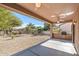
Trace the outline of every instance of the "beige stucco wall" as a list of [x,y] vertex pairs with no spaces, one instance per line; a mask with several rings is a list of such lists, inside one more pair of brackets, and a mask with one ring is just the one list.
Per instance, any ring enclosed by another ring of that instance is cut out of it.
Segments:
[[66,31],[68,35],[69,34],[72,34],[71,29],[71,27],[72,23],[67,23],[63,24],[61,27],[60,25],[60,29],[63,31]]

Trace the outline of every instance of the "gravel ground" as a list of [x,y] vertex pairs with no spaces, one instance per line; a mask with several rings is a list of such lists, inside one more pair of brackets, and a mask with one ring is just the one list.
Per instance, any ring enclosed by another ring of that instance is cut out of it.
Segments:
[[21,35],[20,36],[15,38],[16,39],[10,39],[10,37],[7,37],[3,39],[2,35],[1,37],[0,35],[0,56],[9,56],[16,53],[25,49],[29,49],[28,48],[38,44],[39,43],[40,43],[48,39],[49,38],[51,37],[48,35],[42,35],[34,36],[27,34],[23,34]]

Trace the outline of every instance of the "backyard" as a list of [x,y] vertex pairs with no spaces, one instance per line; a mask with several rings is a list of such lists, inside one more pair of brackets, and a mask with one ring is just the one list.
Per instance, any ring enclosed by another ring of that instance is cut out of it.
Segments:
[[[18,15],[18,13],[13,12],[8,10],[4,8],[1,8],[0,6],[0,55],[7,55],[5,56],[10,55],[11,55],[16,53],[25,49],[27,49],[40,43],[46,41],[44,40],[48,40],[50,37],[50,33],[47,25],[44,26],[46,27],[41,27],[44,25],[39,26],[36,26],[34,25],[37,23],[37,25],[38,25],[39,22],[40,24],[39,25],[43,23],[39,21],[36,22],[35,24],[31,24],[35,22],[35,19],[31,18],[30,17],[19,14],[20,15],[18,16],[15,15],[17,14]],[[24,26],[23,20],[25,23],[25,20],[27,24],[28,22],[28,24]],[[32,20],[30,22],[32,23],[29,23],[28,19]],[[21,17],[21,18],[18,17],[22,16]],[[23,24],[24,27],[22,27]],[[23,18],[24,17],[26,18]]]
[[[50,32],[50,26],[51,24],[47,22],[43,22],[38,20],[34,18],[31,18],[31,17],[19,14],[18,13],[7,10],[4,8],[0,8],[0,16],[1,14],[0,19],[0,55],[2,55],[3,57],[3,55],[7,56],[12,55],[21,51],[25,49],[29,49],[29,48],[37,45],[49,39],[50,39],[51,33]],[[52,31],[51,31],[53,34],[57,34],[60,35],[57,33],[64,33],[64,35],[68,35],[67,34],[66,32],[61,30],[60,27],[61,23],[59,26],[57,26],[53,24],[52,25]]]
[[[35,36],[28,34],[21,34],[20,36],[15,38],[16,39],[9,39],[11,40],[5,39],[3,41],[3,38],[2,40],[0,35],[0,39],[0,55],[11,55],[20,51],[25,50],[23,49],[28,49],[28,48],[38,44],[44,41],[49,39],[51,37],[48,35],[39,35]],[[8,38],[9,38],[9,37],[8,36]]]

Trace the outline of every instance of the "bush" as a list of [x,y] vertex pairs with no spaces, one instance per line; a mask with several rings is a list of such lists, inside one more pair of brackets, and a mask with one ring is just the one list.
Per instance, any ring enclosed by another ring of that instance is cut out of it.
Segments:
[[32,29],[32,33],[33,35],[37,35],[38,34],[38,30],[36,29]]
[[38,34],[39,32],[40,34],[43,30],[43,28],[41,27],[37,27]]
[[26,33],[35,35],[40,34],[43,30],[43,28],[41,26],[37,27],[34,26],[34,24],[28,24],[26,28]]

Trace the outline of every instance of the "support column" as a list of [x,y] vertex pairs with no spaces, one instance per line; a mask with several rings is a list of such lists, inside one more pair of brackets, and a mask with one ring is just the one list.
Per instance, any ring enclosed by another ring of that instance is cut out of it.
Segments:
[[50,24],[50,37],[53,38],[53,34],[52,29],[52,27],[53,29],[52,24]]
[[72,33],[72,39],[73,45],[75,43],[74,38],[75,40],[75,25],[72,21],[71,29]]
[[78,8],[74,15],[73,21],[75,25],[74,32],[74,46],[77,52],[78,55],[79,53],[79,8]]

